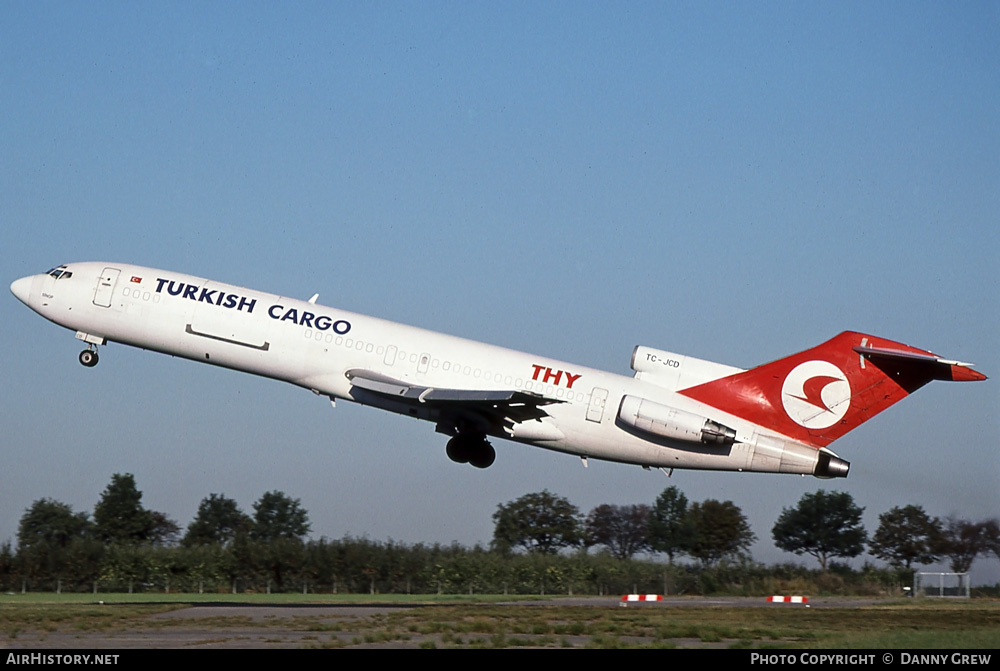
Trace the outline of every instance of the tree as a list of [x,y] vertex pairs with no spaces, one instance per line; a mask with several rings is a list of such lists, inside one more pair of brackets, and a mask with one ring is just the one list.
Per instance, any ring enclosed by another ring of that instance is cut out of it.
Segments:
[[19,562],[11,546],[11,542],[7,540],[0,544],[0,591],[8,592],[12,591],[17,580],[19,572],[18,567]]
[[182,543],[187,546],[209,545],[214,544],[229,545],[238,533],[249,532],[253,524],[251,518],[241,511],[235,500],[213,493],[201,501],[195,518],[188,527]]
[[169,546],[175,544],[180,533],[180,528],[177,523],[167,517],[164,513],[156,511],[150,511],[150,517],[149,541],[158,546]]
[[18,533],[18,546],[21,551],[42,545],[63,548],[67,547],[73,540],[87,537],[92,528],[86,512],[74,513],[69,505],[51,499],[43,498],[34,502],[30,508],[26,510],[20,521]]
[[141,492],[137,489],[133,474],[112,474],[111,483],[106,487],[95,507],[94,518],[96,533],[99,539],[106,543],[123,542],[138,542],[147,540],[152,524],[151,514],[141,505]]
[[975,559],[992,551],[999,539],[1000,531],[996,520],[987,520],[977,523],[955,518],[949,518],[944,526],[943,532],[938,549],[940,555],[949,557],[951,570],[956,573],[967,573]]
[[516,547],[523,547],[530,552],[544,554],[556,554],[564,547],[574,547],[580,544],[583,538],[578,509],[566,499],[544,490],[538,493],[527,494],[505,505],[500,504],[492,518],[495,524],[493,548],[505,553]]
[[675,555],[689,552],[693,536],[693,530],[688,513],[688,501],[685,495],[674,486],[670,486],[661,493],[650,512],[648,534],[649,543],[652,550],[667,554],[672,565]]
[[20,521],[18,533],[18,555],[25,573],[29,577],[72,581],[80,579],[87,573],[84,559],[87,553],[92,526],[86,513],[75,513],[69,505],[50,499],[44,498],[36,501],[25,512]]
[[251,533],[251,537],[257,540],[270,541],[281,539],[294,539],[300,541],[310,532],[311,528],[308,519],[308,513],[301,505],[299,499],[293,499],[279,491],[272,491],[264,494],[253,506],[255,512]]
[[986,548],[987,552],[992,552],[1000,560],[1000,520],[993,518],[987,520],[983,523],[985,527]]
[[94,512],[94,525],[97,538],[106,543],[138,543],[147,542],[159,545],[168,544],[179,531],[179,527],[162,513],[145,509],[141,503],[142,493],[137,489],[133,474],[113,474],[110,484],[104,490]]
[[803,495],[796,508],[785,508],[771,531],[777,548],[799,555],[805,553],[816,556],[825,572],[829,557],[855,557],[863,551],[867,534],[861,523],[862,508],[856,506],[850,494],[843,492],[826,493],[823,489],[814,493]]
[[650,510],[649,506],[643,504],[637,505],[621,506],[602,504],[591,511],[585,522],[587,545],[602,545],[615,557],[622,560],[631,559],[634,554],[649,547],[647,533]]
[[904,567],[909,570],[913,564],[930,564],[938,559],[942,529],[940,521],[927,515],[921,506],[909,505],[903,508],[895,507],[879,516],[879,526],[869,544],[869,549],[872,555],[886,561],[893,567]]
[[701,503],[693,504],[688,513],[693,532],[689,553],[708,567],[725,557],[739,555],[748,550],[756,538],[740,508],[730,501],[720,502],[711,498]]

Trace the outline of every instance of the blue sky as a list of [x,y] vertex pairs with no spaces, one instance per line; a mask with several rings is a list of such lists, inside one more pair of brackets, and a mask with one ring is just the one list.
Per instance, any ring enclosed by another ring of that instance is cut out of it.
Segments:
[[[195,3],[6,2],[0,10],[0,265],[6,282],[74,259],[129,262],[194,274],[325,304],[624,373],[636,343],[747,368],[812,346],[845,329],[867,331],[975,364],[994,379],[976,385],[935,383],[833,445],[854,466],[848,480],[677,471],[674,476],[564,456],[499,441],[497,464],[483,472],[451,463],[433,426],[343,403],[336,407],[291,386],[112,345],[94,370],[77,364],[78,342],[7,295],[0,302],[0,335],[6,344],[0,398],[6,478],[0,493],[0,540],[15,537],[19,517],[36,498],[51,497],[90,512],[113,472],[133,472],[147,504],[186,525],[209,492],[226,493],[248,510],[261,493],[277,488],[303,501],[317,536],[365,535],[375,540],[489,542],[496,505],[546,487],[587,511],[602,503],[650,503],[665,486],[678,485],[691,500],[730,499],[743,508],[760,538],[753,555],[763,561],[796,560],[772,547],[769,530],[782,509],[820,487],[851,492],[872,531],[889,507],[920,503],[933,515],[977,519],[1000,515],[998,285],[1000,186],[1000,9],[996,3],[485,3]],[[979,560],[976,574],[996,582],[998,561]]]

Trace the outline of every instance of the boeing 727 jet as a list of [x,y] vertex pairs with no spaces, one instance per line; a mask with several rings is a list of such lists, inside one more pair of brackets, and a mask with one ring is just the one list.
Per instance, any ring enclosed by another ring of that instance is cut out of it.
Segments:
[[78,357],[85,367],[98,364],[98,346],[116,342],[288,382],[330,399],[351,401],[432,422],[438,432],[448,435],[447,454],[454,461],[486,469],[497,456],[488,438],[503,438],[574,455],[648,467],[809,474],[824,478],[846,477],[851,465],[828,448],[833,441],[932,380],[976,381],[986,377],[965,363],[944,359],[931,352],[862,333],[844,332],[811,349],[747,370],[643,346],[633,349],[630,377],[446,335],[319,305],[316,296],[305,302],[173,272],[123,264],[94,262],[63,265],[13,282],[10,289],[18,299],[46,319],[71,330],[88,346]]

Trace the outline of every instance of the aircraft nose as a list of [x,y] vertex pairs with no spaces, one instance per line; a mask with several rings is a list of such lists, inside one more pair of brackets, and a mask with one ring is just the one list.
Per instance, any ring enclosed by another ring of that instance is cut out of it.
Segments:
[[11,292],[23,303],[27,304],[29,303],[31,287],[32,287],[33,277],[29,276],[18,279],[11,283],[10,288]]

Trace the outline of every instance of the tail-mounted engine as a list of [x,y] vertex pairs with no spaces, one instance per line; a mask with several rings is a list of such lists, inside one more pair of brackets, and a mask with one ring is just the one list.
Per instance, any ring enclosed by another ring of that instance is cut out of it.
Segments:
[[741,372],[742,369],[644,346],[637,346],[633,351],[630,365],[635,372],[635,378],[647,381],[672,391],[676,391],[692,386]]
[[675,440],[712,445],[732,445],[736,440],[736,431],[722,424],[693,413],[657,403],[638,397],[626,395],[621,401],[617,419],[624,425],[652,435]]

